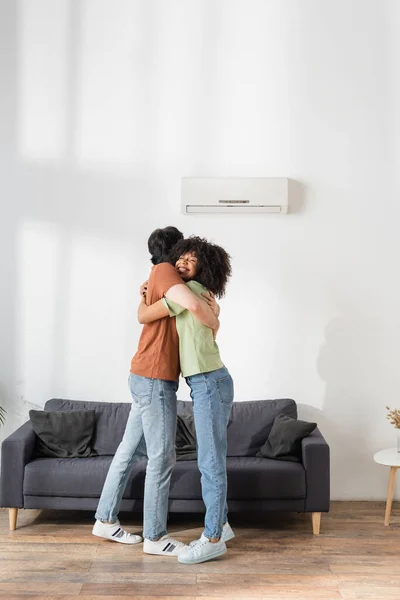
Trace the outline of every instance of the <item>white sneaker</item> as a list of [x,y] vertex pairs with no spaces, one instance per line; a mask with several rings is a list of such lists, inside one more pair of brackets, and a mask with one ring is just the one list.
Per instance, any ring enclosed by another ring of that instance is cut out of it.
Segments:
[[218,557],[226,553],[227,551],[225,542],[221,540],[213,544],[203,533],[201,538],[194,543],[187,547],[184,551],[179,554],[178,559],[179,562],[185,564],[196,564],[208,561]]
[[[223,532],[222,530],[221,540],[226,543],[234,538],[235,538],[235,534],[228,522],[226,522],[223,526]],[[196,540],[189,543],[190,546],[192,546],[198,542],[200,540]]]
[[179,556],[180,553],[188,547],[185,544],[172,538],[168,534],[156,541],[153,541],[145,538],[143,548],[143,552],[149,554],[155,555],[172,556]]
[[93,535],[109,540],[125,544],[137,544],[142,542],[143,538],[138,535],[129,533],[121,528],[119,520],[112,524],[106,524],[96,519],[92,532]]
[[222,535],[221,536],[221,540],[226,543],[234,538],[235,538],[235,534],[230,525],[227,521],[223,527]]

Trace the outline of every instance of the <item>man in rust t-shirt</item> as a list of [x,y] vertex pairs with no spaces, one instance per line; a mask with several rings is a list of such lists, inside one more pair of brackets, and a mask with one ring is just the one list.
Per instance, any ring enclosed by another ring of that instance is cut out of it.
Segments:
[[[132,399],[132,405],[123,438],[111,463],[96,512],[96,520],[93,530],[94,535],[127,544],[135,544],[143,540],[140,536],[128,533],[121,528],[118,517],[121,502],[133,465],[140,457],[139,447],[145,442],[148,461],[146,472],[144,499],[144,552],[157,555],[176,556],[185,548],[184,544],[167,535],[168,496],[171,475],[175,460],[175,445],[177,410],[177,397],[179,370],[179,342],[174,318],[167,317],[143,326],[137,352],[132,360],[129,382]],[[208,305],[188,288],[170,263],[166,262],[168,254],[172,248],[183,236],[175,227],[169,227],[152,232],[148,244],[154,266],[150,275],[145,302],[150,305],[164,297],[176,302],[191,312],[206,325],[213,329],[218,328],[218,320]]]
[[[131,373],[138,376],[174,381],[179,379],[179,342],[175,320],[167,317],[143,326],[138,349],[131,362]],[[162,263],[153,267],[148,283],[146,295],[146,304],[150,305],[162,299],[174,285],[185,284],[171,263]]]

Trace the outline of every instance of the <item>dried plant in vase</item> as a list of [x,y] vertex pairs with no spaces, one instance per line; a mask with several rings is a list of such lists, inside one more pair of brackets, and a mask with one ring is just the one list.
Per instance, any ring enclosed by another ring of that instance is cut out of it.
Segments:
[[386,408],[388,412],[387,417],[386,417],[390,422],[396,428],[397,432],[397,450],[400,454],[400,409],[390,409],[390,407],[386,406]]
[[386,406],[388,413],[386,418],[396,427],[394,428],[400,429],[400,409],[390,409],[390,407]]

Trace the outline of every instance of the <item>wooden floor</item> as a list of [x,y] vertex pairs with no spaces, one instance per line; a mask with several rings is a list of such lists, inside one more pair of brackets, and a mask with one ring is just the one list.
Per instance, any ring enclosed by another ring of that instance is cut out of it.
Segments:
[[[384,504],[376,502],[333,502],[331,513],[322,516],[320,537],[313,536],[309,516],[300,514],[264,516],[262,523],[257,515],[245,518],[233,515],[231,519],[237,538],[228,543],[228,553],[215,561],[194,566],[180,565],[175,558],[154,557],[143,554],[141,545],[131,547],[100,540],[91,535],[92,514],[45,511],[19,511],[17,531],[8,532],[8,512],[0,508],[0,596],[12,600],[31,598],[46,600],[72,600],[82,596],[86,600],[163,600],[226,599],[267,600],[358,599],[367,600],[400,599],[400,503],[393,505],[391,526],[383,527]],[[186,517],[173,515],[170,522],[170,532],[187,543],[201,533],[201,517]],[[140,531],[140,520],[122,514],[121,521],[133,531]]]

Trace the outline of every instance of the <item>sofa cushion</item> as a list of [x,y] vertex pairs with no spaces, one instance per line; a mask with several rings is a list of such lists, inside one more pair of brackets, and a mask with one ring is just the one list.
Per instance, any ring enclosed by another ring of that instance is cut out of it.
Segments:
[[123,436],[131,407],[131,403],[111,403],[82,401],[58,399],[52,399],[45,403],[45,411],[96,410],[96,422],[95,431],[92,442],[92,451],[100,456],[110,455],[114,455]]
[[[290,399],[278,399],[276,400],[268,400],[237,402],[233,402],[228,428],[228,450],[227,455],[230,457],[236,457],[255,456],[268,437],[275,419],[278,414],[282,413],[296,419],[297,417],[297,407],[295,401]],[[193,415],[192,402],[188,402],[178,401],[178,414],[184,416]]]
[[[111,463],[112,457],[106,456],[99,456],[79,459],[40,458],[28,463],[25,468],[24,485],[24,495],[45,496],[83,497],[100,497],[104,482]],[[148,460],[141,458],[132,468],[123,497],[143,499],[145,469]]]
[[[254,457],[227,457],[228,500],[243,500],[279,498],[279,499],[294,498],[298,499],[306,497],[305,470],[301,464],[278,461]],[[176,463],[171,480],[170,499],[196,499],[201,500],[201,490],[200,475],[196,461],[187,461],[186,462]]]
[[[24,495],[41,496],[90,497],[99,497],[112,459],[105,456],[75,459],[40,458],[28,463],[25,468],[24,487]],[[228,488],[228,500],[286,498],[304,498],[306,490],[305,483],[305,471],[301,464],[277,461],[262,458],[251,457],[247,458],[227,458]],[[170,499],[201,499],[201,490],[200,475],[196,461],[186,461],[175,464],[171,480]],[[146,459],[141,459],[133,466],[123,498],[143,499]]]

